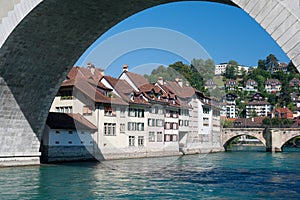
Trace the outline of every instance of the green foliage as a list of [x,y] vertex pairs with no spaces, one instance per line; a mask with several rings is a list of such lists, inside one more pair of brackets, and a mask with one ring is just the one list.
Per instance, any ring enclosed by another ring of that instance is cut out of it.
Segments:
[[262,122],[263,125],[272,126],[287,126],[292,124],[293,123],[292,120],[288,119],[274,118],[264,118]]
[[265,118],[262,120],[262,124],[265,125],[271,125],[271,123],[272,123],[270,118]]
[[227,65],[226,70],[224,76],[224,77],[228,79],[236,79],[238,74],[238,63],[235,61],[234,60],[230,60],[228,63],[228,67]]
[[233,121],[228,120],[226,119],[222,119],[221,122],[221,126],[224,128],[232,128],[233,126]]
[[213,78],[214,74],[214,70],[215,66],[214,61],[210,59],[206,60],[198,59],[193,59],[191,65],[184,64],[181,62],[176,62],[172,64],[171,63],[168,67],[160,66],[152,71],[151,75],[144,75],[149,81],[149,82],[153,83],[157,82],[158,78],[159,77],[163,77],[164,80],[173,81],[177,78],[179,78],[183,79],[183,82],[189,82],[190,85],[195,88],[203,92],[205,92],[204,85],[205,81],[211,78]]

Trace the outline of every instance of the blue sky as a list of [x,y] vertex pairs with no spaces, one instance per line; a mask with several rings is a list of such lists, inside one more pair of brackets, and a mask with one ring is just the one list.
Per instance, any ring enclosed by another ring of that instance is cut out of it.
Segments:
[[155,67],[161,65],[166,65],[179,61],[186,63],[190,62],[192,58],[212,58],[217,64],[231,60],[236,60],[240,65],[253,66],[257,65],[258,59],[263,59],[271,53],[277,56],[278,59],[283,62],[289,62],[288,58],[285,54],[269,35],[249,16],[245,12],[238,8],[218,3],[200,2],[178,2],[158,6],[142,11],[124,20],[110,29],[97,40],[82,56],[75,65],[80,66],[85,66],[87,62],[92,62],[97,67],[105,69],[105,73],[114,76],[119,76],[123,64],[128,64],[130,70],[140,73],[149,73]]

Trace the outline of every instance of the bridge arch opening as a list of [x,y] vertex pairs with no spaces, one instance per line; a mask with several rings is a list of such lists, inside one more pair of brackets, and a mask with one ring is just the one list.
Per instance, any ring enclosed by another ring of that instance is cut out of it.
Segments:
[[226,141],[225,141],[223,146],[226,152],[227,151],[240,151],[238,150],[246,151],[244,150],[248,151],[251,150],[251,151],[255,150],[256,151],[261,151],[262,149],[262,147],[264,147],[264,151],[266,146],[264,141],[263,141],[259,138],[253,135],[249,134],[239,134],[230,138]]
[[286,140],[282,142],[281,150],[284,151],[284,149],[288,149],[290,151],[296,150],[296,151],[300,150],[300,132],[298,135],[294,136],[291,137],[286,139]]

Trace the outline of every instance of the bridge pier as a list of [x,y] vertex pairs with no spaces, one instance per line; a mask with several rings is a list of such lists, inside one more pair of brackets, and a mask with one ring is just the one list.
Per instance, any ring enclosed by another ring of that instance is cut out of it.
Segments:
[[40,163],[40,154],[39,150],[40,146],[40,141],[38,136],[33,130],[30,124],[26,118],[10,89],[7,85],[4,79],[0,76],[0,125],[0,166],[34,165]]
[[267,129],[265,130],[266,134],[266,151],[269,152],[282,152],[282,144],[281,146],[282,140],[282,132],[278,129]]

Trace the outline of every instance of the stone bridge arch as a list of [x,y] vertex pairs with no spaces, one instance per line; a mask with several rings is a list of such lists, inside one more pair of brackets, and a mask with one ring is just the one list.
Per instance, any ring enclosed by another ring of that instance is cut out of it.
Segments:
[[264,133],[264,128],[224,128],[222,131],[222,145],[227,151],[227,146],[229,145],[232,140],[240,136],[245,135],[254,137],[258,139],[265,147],[267,146],[267,142],[266,137]]
[[290,140],[298,136],[300,136],[300,128],[282,128],[278,129],[270,129],[270,131],[272,135],[272,147],[278,151],[282,151],[284,145]]
[[[91,0],[87,1],[81,0],[15,0],[11,1],[0,0],[0,102],[0,154],[0,158],[17,157],[33,157],[37,161],[39,153],[39,142],[50,106],[62,80],[75,62],[90,44],[111,27],[122,20],[139,11],[164,3],[175,2],[175,0],[149,0],[145,1],[135,0],[122,1],[98,0]],[[255,20],[269,33],[293,62],[299,71],[300,67],[300,6],[298,0],[207,0],[231,5],[239,7],[249,14]]]

